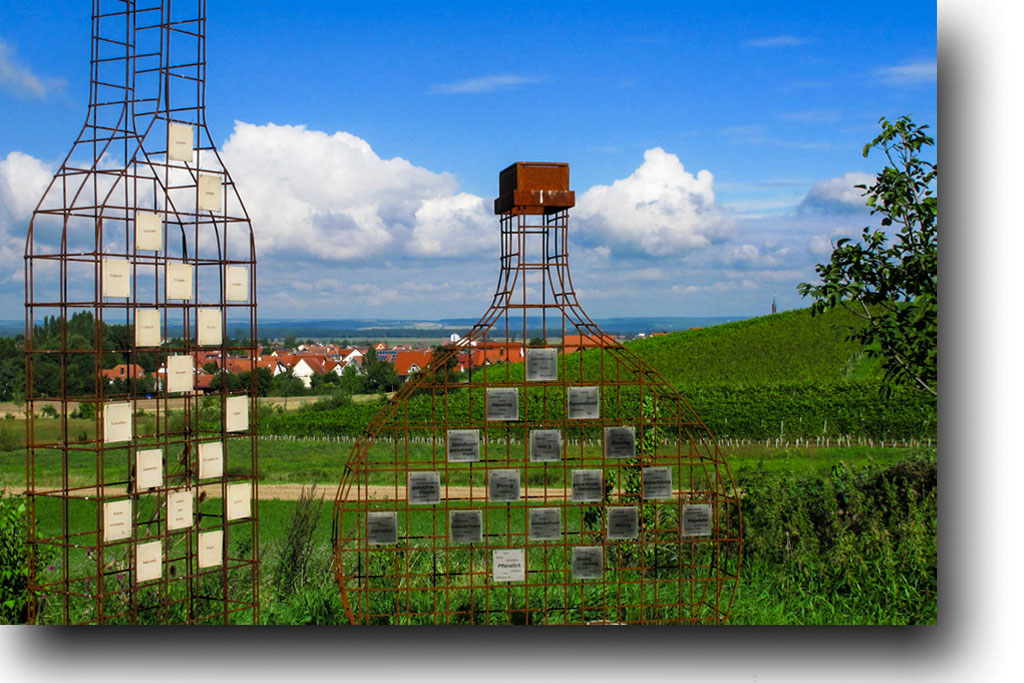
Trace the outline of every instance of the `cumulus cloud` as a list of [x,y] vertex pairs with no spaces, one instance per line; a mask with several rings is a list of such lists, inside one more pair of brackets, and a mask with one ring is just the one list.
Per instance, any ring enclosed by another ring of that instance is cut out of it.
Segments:
[[29,155],[14,150],[0,161],[0,229],[6,229],[13,221],[28,221],[53,175],[53,170],[45,163]]
[[466,193],[426,199],[416,212],[411,241],[408,245],[408,252],[420,256],[442,256],[450,254],[453,250],[464,253],[477,252],[496,246],[497,229],[494,218],[487,212],[483,198]]
[[721,265],[731,267],[737,270],[745,270],[766,269],[778,267],[785,263],[785,257],[790,253],[790,249],[786,247],[760,247],[750,244],[724,246],[716,256],[716,262]]
[[20,97],[37,98],[41,99],[46,97],[50,92],[63,86],[63,81],[55,79],[42,79],[33,73],[30,69],[19,63],[14,50],[2,40],[0,40],[0,88]]
[[481,77],[445,84],[436,84],[431,87],[432,92],[444,94],[460,94],[492,92],[521,85],[536,83],[539,79],[513,74],[501,74]]
[[23,277],[22,267],[27,227],[33,211],[52,177],[52,170],[43,162],[31,156],[18,152],[12,152],[0,161],[0,282],[22,281]]
[[841,178],[833,178],[814,184],[798,207],[798,211],[802,213],[846,214],[866,212],[863,190],[854,187],[860,184],[871,186],[874,182],[874,176],[866,173],[856,172],[845,173]]
[[643,164],[627,178],[616,180],[611,186],[595,185],[579,197],[574,215],[577,226],[576,236],[581,242],[616,246],[653,255],[663,255],[684,250],[702,248],[729,237],[733,231],[732,221],[715,205],[712,173],[703,169],[695,175],[686,172],[678,157],[658,147],[645,151]]
[[254,226],[260,252],[299,253],[312,258],[350,261],[375,256],[457,257],[497,244],[497,230],[484,230],[493,223],[481,198],[458,192],[458,183],[450,173],[435,173],[401,158],[381,159],[365,140],[346,132],[327,133],[298,126],[236,122],[235,129],[221,150],[226,164],[239,186]]

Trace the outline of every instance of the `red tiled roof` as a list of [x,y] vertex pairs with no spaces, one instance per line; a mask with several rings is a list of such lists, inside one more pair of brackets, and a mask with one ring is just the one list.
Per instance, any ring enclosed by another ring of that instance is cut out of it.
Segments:
[[420,371],[425,370],[432,357],[432,351],[401,351],[396,355],[395,364],[396,374],[400,377],[405,377],[418,370]]
[[240,357],[228,357],[217,365],[227,372],[234,374],[239,374],[253,371],[254,362],[252,359]]
[[276,368],[279,363],[279,359],[274,357],[266,357],[268,358],[263,358],[256,361],[256,367],[269,369],[272,371]]
[[582,334],[584,335],[566,335],[563,340],[565,353],[572,353],[581,349],[612,345],[618,345],[618,341],[613,337],[607,334],[600,336]]
[[138,364],[117,364],[114,368],[101,370],[101,375],[109,380],[122,379],[127,379],[133,374],[135,378],[140,378],[145,375],[145,371]]
[[296,365],[300,362],[304,362],[312,371],[315,375],[322,375],[326,373],[325,365],[321,357],[313,356],[303,357],[297,360]]

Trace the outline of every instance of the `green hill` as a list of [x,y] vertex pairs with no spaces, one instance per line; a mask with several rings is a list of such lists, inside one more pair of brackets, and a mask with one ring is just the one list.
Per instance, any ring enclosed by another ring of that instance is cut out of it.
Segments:
[[747,386],[796,382],[833,382],[858,379],[877,379],[876,362],[865,357],[858,343],[846,340],[849,330],[859,328],[860,320],[844,310],[834,310],[822,315],[812,317],[808,308],[630,342],[625,345],[646,361],[681,391],[693,387],[724,384]]
[[[857,319],[843,310],[814,317],[806,309],[633,341],[625,344],[675,386],[717,436],[748,438],[846,436],[886,439],[934,436],[936,432],[936,403],[931,396],[912,389],[895,391],[888,397],[881,396],[877,362],[865,358],[858,345],[845,339]],[[372,417],[374,406],[340,408],[336,413],[312,409],[263,422],[267,431],[289,434],[356,435]],[[595,379],[601,376],[601,354],[594,350],[564,357],[562,372],[569,376]],[[518,383],[523,380],[523,363],[501,364],[473,372],[475,381],[485,372],[492,381]],[[408,408],[411,421],[429,421],[432,397],[428,394],[411,397]],[[448,415],[471,419],[465,391],[456,389],[448,397]]]

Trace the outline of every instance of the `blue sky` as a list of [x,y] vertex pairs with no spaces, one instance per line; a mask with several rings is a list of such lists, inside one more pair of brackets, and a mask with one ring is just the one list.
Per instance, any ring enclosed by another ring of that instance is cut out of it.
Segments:
[[[728,2],[714,3],[296,3],[219,1],[208,3],[208,97],[209,125],[252,216],[259,252],[262,317],[469,317],[483,312],[491,297],[497,260],[497,219],[488,212],[500,169],[517,160],[568,161],[579,203],[572,218],[574,280],[590,315],[758,315],[768,311],[773,293],[783,309],[803,306],[795,285],[813,278],[813,265],[827,257],[830,241],[872,222],[852,186],[882,168],[878,154],[863,160],[860,148],[876,134],[878,118],[911,114],[937,136],[935,3]],[[90,2],[8,0],[0,10],[0,319],[21,316],[21,246],[32,206],[79,131],[87,103]],[[461,250],[454,254],[442,246],[454,236]]]

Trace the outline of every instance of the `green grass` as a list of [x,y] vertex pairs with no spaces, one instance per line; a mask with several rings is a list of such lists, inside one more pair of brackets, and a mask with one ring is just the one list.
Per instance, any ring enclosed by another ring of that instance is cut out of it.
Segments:
[[[743,575],[730,617],[731,624],[884,624],[935,623],[936,618],[934,456],[867,449],[778,450],[768,453],[752,449],[733,458],[738,481],[745,491]],[[302,585],[284,595],[273,589],[275,566],[289,540],[295,501],[266,500],[258,502],[261,557],[261,610],[264,623],[345,623],[345,616],[331,566],[331,533],[334,510],[332,486],[318,490],[324,501],[317,512],[317,525],[309,540],[310,560]],[[483,609],[483,594],[473,598],[478,608],[462,617],[475,623],[539,622],[569,618],[603,619],[636,617],[627,611],[582,611],[581,597],[554,590],[542,594],[531,588],[529,605],[522,585],[491,592],[490,611]],[[439,594],[425,588],[398,593],[384,566],[377,568],[381,590],[375,607],[383,614],[393,610],[392,601],[413,600],[405,607],[423,609]],[[445,523],[433,509],[414,510],[401,525],[405,537],[432,535]],[[489,530],[500,533],[526,528],[521,508],[507,518],[496,512],[488,521]],[[466,551],[447,580],[458,581],[467,567],[486,568],[486,557]],[[54,530],[58,508],[55,501],[42,500],[38,509],[44,529]],[[628,587],[611,602],[638,603],[637,587]],[[89,526],[94,516],[84,509],[94,504],[82,500],[81,518],[74,528]],[[593,586],[581,592],[588,604],[599,604],[603,598]],[[584,522],[566,516],[567,532],[578,533]],[[248,525],[240,525],[231,542],[244,545]],[[201,509],[219,510],[220,500],[208,498]],[[397,623],[429,621],[424,615],[397,619]],[[547,560],[548,567],[559,565],[557,556]],[[515,606],[515,614],[509,616],[508,605]],[[79,606],[88,613],[90,604]]]
[[[259,482],[266,484],[317,484],[333,488],[340,483],[353,443],[349,441],[281,440],[260,439],[259,444]],[[843,461],[855,466],[874,464],[894,464],[913,450],[906,448],[834,447],[778,447],[753,444],[741,446],[724,446],[722,450],[734,477],[763,463],[769,471],[794,473],[826,473],[836,462]],[[0,451],[0,483],[24,488],[26,474],[24,449]],[[60,484],[61,458],[59,450],[37,454],[36,463],[37,486],[56,486]],[[532,463],[525,476],[534,485],[564,486],[563,463],[544,464]],[[122,448],[108,450],[107,482],[127,480],[130,465],[130,449]],[[81,484],[91,483],[95,477],[95,460],[85,454],[81,458],[73,457],[68,465],[72,483]],[[432,461],[443,470],[445,457],[443,445],[436,450],[425,444],[409,444],[409,462],[426,464]],[[248,440],[229,441],[228,468],[236,460],[242,468],[248,455]],[[460,469],[454,472],[449,482],[453,485],[470,485],[468,472]],[[600,447],[587,445],[582,458],[601,460]],[[394,479],[380,472],[369,481],[377,485],[392,484]],[[391,445],[376,443],[370,453],[383,457]],[[485,485],[481,477],[474,476],[473,485]],[[496,457],[505,457],[499,451]]]

